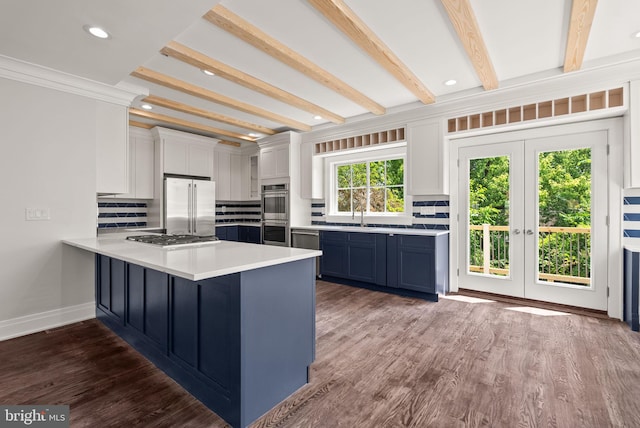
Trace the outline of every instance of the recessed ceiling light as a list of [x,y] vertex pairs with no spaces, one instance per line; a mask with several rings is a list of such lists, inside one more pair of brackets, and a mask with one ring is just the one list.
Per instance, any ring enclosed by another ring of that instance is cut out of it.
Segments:
[[208,70],[204,69],[200,70],[205,74],[209,76],[213,76],[216,74]]
[[314,118],[316,120],[322,120],[323,118],[323,117],[319,115],[315,115]]
[[447,86],[452,86],[457,84],[457,81],[453,79],[451,79],[446,81],[443,83]]
[[633,34],[633,37],[638,38],[640,38],[640,31],[636,32]]
[[146,110],[150,110],[154,108],[151,105],[147,104],[142,104],[141,107]]
[[110,37],[109,33],[103,29],[99,27],[95,26],[86,25],[82,27],[84,30],[95,37],[103,39],[106,39]]
[[260,136],[260,134],[256,133],[249,133],[250,138],[251,137],[254,137],[255,138]]

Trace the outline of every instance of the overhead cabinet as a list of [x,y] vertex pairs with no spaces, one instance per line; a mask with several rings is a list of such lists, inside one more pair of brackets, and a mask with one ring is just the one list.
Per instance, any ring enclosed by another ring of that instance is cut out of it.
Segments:
[[97,101],[96,106],[96,188],[97,194],[121,194],[129,192],[129,171],[128,108],[125,106]]
[[118,195],[119,198],[130,199],[153,199],[154,195],[154,143],[151,133],[147,130],[136,128],[130,128],[129,133],[129,193]]
[[241,150],[224,146],[217,146],[214,155],[214,180],[216,183],[216,199],[222,201],[241,201],[255,199],[259,199],[258,188],[258,161],[257,146],[253,149]]
[[284,146],[269,147],[261,150],[260,156],[262,166],[260,179],[289,178],[289,145]]
[[170,174],[183,175],[213,178],[213,167],[214,147],[218,140],[199,136],[183,132],[170,130],[156,127],[152,129],[156,146],[156,150],[160,151],[160,162],[162,169],[162,174]]
[[630,81],[629,92],[629,109],[625,116],[625,125],[628,131],[629,137],[625,142],[625,188],[640,188],[640,80]]
[[448,165],[449,153],[448,148],[444,143],[444,138],[442,132],[442,126],[440,121],[429,120],[409,123],[407,127],[407,192],[411,195],[449,195]]

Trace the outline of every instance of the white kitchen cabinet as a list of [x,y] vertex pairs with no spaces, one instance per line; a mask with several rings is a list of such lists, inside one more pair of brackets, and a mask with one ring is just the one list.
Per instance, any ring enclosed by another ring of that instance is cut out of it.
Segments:
[[301,145],[300,154],[300,171],[301,197],[308,199],[324,199],[324,158],[320,156],[313,156],[315,143],[305,143]]
[[629,109],[625,116],[625,126],[628,132],[628,136],[625,140],[625,165],[624,184],[625,188],[640,188],[640,80],[630,81],[629,94]]
[[406,168],[407,182],[407,193],[411,195],[449,195],[448,160],[448,149],[445,145],[440,121],[429,120],[410,123],[407,126],[407,164]]
[[259,157],[257,145],[255,148],[248,147],[243,149],[241,159],[241,190],[242,200],[260,200],[259,179],[258,171]]
[[260,179],[286,178],[290,176],[290,146],[291,132],[284,133],[264,138],[260,142]]
[[150,131],[137,128],[130,128],[129,133],[129,193],[118,195],[119,198],[128,199],[153,199],[154,195],[154,143]]
[[231,148],[224,146],[218,146],[215,151],[215,170],[214,179],[216,182],[216,199],[222,201],[240,201],[245,199],[245,195],[243,191],[243,174],[247,170],[242,166],[243,155],[239,149]]
[[239,153],[232,153],[230,156],[230,194],[231,200],[243,200],[242,189],[242,155]]
[[261,139],[258,143],[260,149],[259,168],[259,173],[261,184],[277,184],[288,183],[289,195],[289,222],[292,227],[309,225],[311,216],[310,212],[311,202],[303,197],[301,191],[301,135],[295,132],[288,131]]
[[215,163],[214,171],[215,169],[214,179],[216,183],[216,200],[226,201],[231,200],[230,185],[231,177],[230,156],[229,152],[221,150],[216,150],[214,155]]
[[129,192],[129,162],[128,125],[128,110],[126,106],[97,101],[96,106],[96,190],[98,194],[120,194]]
[[156,148],[162,152],[160,158],[161,162],[162,174],[172,174],[205,177],[213,178],[214,147],[218,140],[178,131],[171,130],[156,127],[152,130],[156,144]]

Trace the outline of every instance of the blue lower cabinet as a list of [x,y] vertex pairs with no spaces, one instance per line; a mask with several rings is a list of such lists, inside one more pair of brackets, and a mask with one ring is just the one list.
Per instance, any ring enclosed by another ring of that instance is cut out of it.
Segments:
[[382,286],[386,285],[386,236],[383,234],[361,233],[348,233],[347,249],[348,257],[347,263],[348,269],[348,279],[366,282]]
[[238,226],[239,234],[239,241],[248,243],[261,244],[261,226]]
[[344,232],[320,231],[320,248],[323,253],[321,260],[321,265],[320,269],[323,276],[332,276],[340,278],[348,278],[348,250],[347,248],[348,234]]
[[223,240],[232,241],[239,241],[239,234],[238,225],[232,226],[216,226],[216,235],[219,239]]
[[434,294],[448,292],[448,235],[430,236],[408,235],[389,235],[387,256],[388,260],[388,285],[402,289]]
[[639,314],[640,298],[640,252],[632,251],[626,248],[624,251],[624,320],[633,331],[640,331],[640,318]]
[[351,232],[329,231],[320,231],[320,242],[323,253],[321,260],[321,275],[326,278],[335,278],[352,285],[383,287],[379,289],[401,294],[421,296],[431,299],[437,299],[437,293],[445,293],[448,289],[448,234],[434,236]]

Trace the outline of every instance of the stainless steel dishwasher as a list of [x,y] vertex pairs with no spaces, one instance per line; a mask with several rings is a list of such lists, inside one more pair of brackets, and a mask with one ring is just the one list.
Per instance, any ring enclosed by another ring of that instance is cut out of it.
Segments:
[[[291,228],[291,239],[292,247],[297,248],[316,250],[320,250],[319,235],[319,230],[301,229]],[[320,271],[320,257],[316,257],[316,276],[321,278]]]

